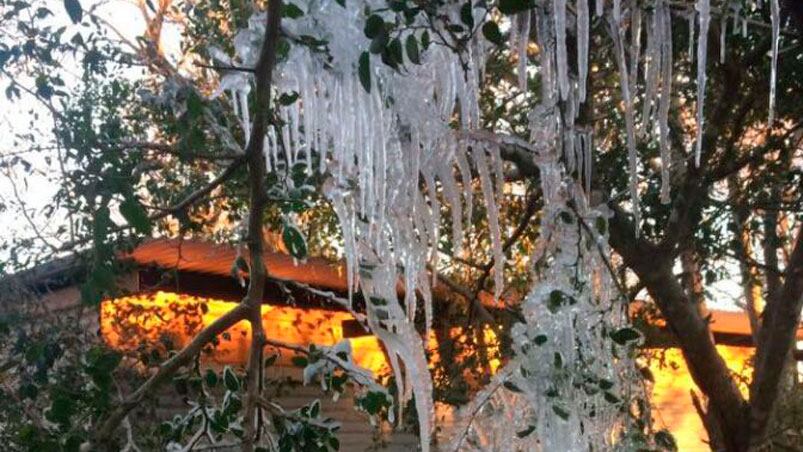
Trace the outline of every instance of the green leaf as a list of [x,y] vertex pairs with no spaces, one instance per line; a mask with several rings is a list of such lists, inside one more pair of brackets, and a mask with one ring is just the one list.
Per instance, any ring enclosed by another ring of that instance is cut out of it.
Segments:
[[217,384],[219,380],[218,375],[211,369],[207,369],[205,376],[205,381],[207,386],[211,388],[214,388]]
[[403,59],[403,53],[402,46],[401,42],[399,38],[394,38],[389,44],[387,49],[389,54],[392,58],[395,63],[399,64],[403,64],[404,60]]
[[386,306],[388,301],[383,298],[377,297],[370,297],[369,299],[373,305],[380,306]]
[[677,444],[675,440],[673,435],[667,430],[663,429],[656,432],[654,437],[656,445],[666,450],[673,451],[677,451]]
[[624,327],[610,334],[613,341],[620,345],[625,345],[626,343],[640,339],[641,337],[640,333],[636,330],[632,328],[628,327]]
[[284,225],[282,236],[284,244],[287,249],[292,256],[297,259],[305,259],[307,256],[307,246],[306,241],[303,235],[295,225],[288,223]]
[[607,231],[607,221],[602,217],[597,217],[595,221],[595,226],[597,230],[600,235],[605,235]]
[[292,93],[283,93],[280,95],[278,100],[281,105],[286,106],[293,104],[299,97],[299,93],[295,91],[290,92]]
[[471,30],[474,26],[474,19],[472,13],[472,6],[470,0],[461,6],[460,13],[460,17],[462,22]]
[[67,12],[69,16],[73,23],[78,23],[82,21],[83,10],[79,0],[64,0],[64,5]]
[[296,367],[300,367],[302,368],[307,366],[309,362],[307,358],[303,356],[294,356],[291,361]]
[[499,46],[503,46],[505,43],[504,37],[501,32],[497,23],[492,21],[489,21],[484,24],[482,28],[482,32],[484,37],[489,41]]
[[547,307],[550,312],[554,314],[558,312],[562,306],[567,305],[572,305],[576,303],[576,300],[572,297],[559,290],[553,290],[550,294],[547,303]]
[[606,391],[610,389],[615,385],[612,381],[605,379],[600,379],[599,383],[598,384],[600,388],[601,389]]
[[335,0],[341,7],[346,8],[346,0]]
[[282,7],[282,17],[290,18],[291,19],[296,19],[304,15],[304,11],[302,10],[296,5],[292,3],[285,3]]
[[427,50],[430,45],[431,41],[429,32],[426,30],[424,30],[421,36],[421,47],[423,50]]
[[366,92],[370,93],[371,89],[370,62],[370,57],[369,53],[364,51],[360,56],[359,61],[358,72],[360,81],[362,85]]
[[45,415],[46,419],[52,422],[63,425],[68,425],[70,421],[70,417],[74,414],[76,407],[74,402],[65,395],[59,394],[53,400],[50,407]]
[[224,385],[227,390],[234,392],[238,391],[240,387],[240,383],[239,379],[234,371],[229,365],[224,368],[223,375]]
[[520,12],[525,11],[534,7],[533,1],[529,0],[500,0],[498,7],[500,11],[504,14],[508,15],[513,14]]
[[555,414],[565,421],[569,418],[570,414],[568,411],[561,407],[557,405],[552,405],[552,409]]
[[369,16],[364,27],[364,35],[370,39],[373,39],[383,32],[385,28],[385,23],[383,19],[378,15],[374,14],[374,15]]
[[612,404],[616,404],[620,402],[620,400],[618,397],[611,393],[606,391],[604,394],[604,399],[608,402]]
[[420,64],[420,57],[419,52],[418,41],[415,36],[412,32],[406,39],[405,44],[405,48],[408,58],[412,63],[416,64]]
[[524,438],[528,436],[535,430],[536,426],[531,424],[528,428],[522,431],[517,432],[516,434],[518,438]]
[[543,334],[539,334],[541,335],[537,335],[534,339],[534,343],[538,346],[540,346],[547,342],[547,336]]
[[150,235],[152,228],[151,220],[149,218],[145,210],[138,200],[133,195],[125,199],[120,205],[120,213],[133,228],[140,233],[146,235]]

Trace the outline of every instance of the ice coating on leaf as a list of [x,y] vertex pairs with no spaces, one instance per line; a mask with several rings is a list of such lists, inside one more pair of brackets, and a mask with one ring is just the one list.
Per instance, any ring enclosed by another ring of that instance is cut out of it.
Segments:
[[697,47],[697,85],[696,140],[696,144],[694,156],[695,166],[699,167],[700,163],[704,130],[704,115],[705,93],[707,78],[706,70],[707,54],[707,44],[710,19],[710,5],[709,0],[698,0],[695,7],[699,14],[699,22],[700,30]]

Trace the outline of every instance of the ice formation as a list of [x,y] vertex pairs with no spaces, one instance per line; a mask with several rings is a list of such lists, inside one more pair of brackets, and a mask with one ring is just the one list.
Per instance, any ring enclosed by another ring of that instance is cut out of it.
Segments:
[[694,158],[695,166],[699,167],[700,163],[704,133],[704,115],[705,93],[707,78],[706,70],[708,33],[710,20],[710,7],[709,0],[697,0],[696,9],[698,13],[700,30],[698,39],[697,50],[697,99],[696,130],[695,151]]
[[[466,409],[452,447],[488,450],[513,440],[527,450],[585,450],[589,444],[613,447],[621,428],[622,391],[628,390],[633,365],[608,338],[628,322],[607,267],[607,208],[590,203],[594,139],[591,125],[576,123],[586,96],[592,21],[588,0],[536,0],[533,8],[510,17],[510,51],[518,53],[518,86],[527,91],[528,49],[534,27],[541,89],[538,105],[529,113],[529,140],[484,132],[479,100],[485,62],[494,44],[473,32],[458,53],[444,44],[418,48],[423,28],[448,36],[444,23],[416,17],[409,23],[416,53],[407,48],[403,71],[394,69],[366,50],[372,45],[364,30],[370,15],[392,23],[396,13],[382,0],[308,1],[302,15],[282,21],[285,38],[317,45],[293,44],[277,65],[274,88],[290,99],[275,106],[278,125],[270,126],[264,151],[268,168],[279,173],[294,168],[324,176],[324,193],[337,214],[342,232],[350,290],[360,290],[366,301],[367,323],[387,349],[403,402],[414,396],[423,451],[428,450],[433,426],[432,384],[421,337],[414,326],[420,310],[427,329],[432,324],[432,290],[443,221],[450,222],[455,254],[461,255],[463,238],[471,226],[474,198],[471,183],[476,174],[487,214],[496,297],[503,291],[505,257],[499,211],[504,181],[501,147],[512,146],[530,155],[539,172],[544,206],[540,221],[540,239],[532,257],[535,284],[522,305],[524,320],[512,329],[514,357]],[[669,183],[674,164],[685,157],[673,155],[669,140],[673,69],[672,10],[676,2],[653,0],[643,11],[641,2],[594,0],[595,15],[607,21],[623,100],[631,207],[637,226],[640,220],[637,140],[654,140],[660,148],[661,202],[670,203]],[[708,29],[711,15],[709,0],[696,0],[695,10],[679,11],[689,19],[689,62],[694,60],[695,21],[700,22],[697,40],[697,137],[693,156],[699,166],[703,131]],[[216,51],[215,58],[253,67],[264,33],[265,13],[254,16],[235,39],[235,59]],[[247,130],[250,75],[235,71],[223,77],[218,92],[228,91],[243,128]],[[469,19],[458,1],[439,6],[445,18],[480,23],[489,17],[480,9],[469,10]],[[773,115],[779,28],[778,0],[772,0],[773,40],[770,122]],[[573,34],[577,37],[576,70],[570,67],[566,39]],[[450,218],[440,217],[443,205],[450,206]],[[738,10],[734,10],[734,32],[739,28]],[[722,48],[725,40],[725,21],[723,17]]]

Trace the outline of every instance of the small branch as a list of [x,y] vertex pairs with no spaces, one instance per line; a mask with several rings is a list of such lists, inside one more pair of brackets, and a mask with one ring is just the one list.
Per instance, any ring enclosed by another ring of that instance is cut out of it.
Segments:
[[191,361],[193,357],[200,353],[204,346],[211,342],[219,335],[241,320],[245,319],[248,312],[247,305],[239,304],[205,328],[186,346],[178,353],[163,363],[153,375],[133,393],[126,398],[110,412],[93,435],[91,442],[81,445],[81,451],[89,451],[101,449],[108,444],[117,428],[130,411],[140,404],[144,398],[150,395],[182,367]]

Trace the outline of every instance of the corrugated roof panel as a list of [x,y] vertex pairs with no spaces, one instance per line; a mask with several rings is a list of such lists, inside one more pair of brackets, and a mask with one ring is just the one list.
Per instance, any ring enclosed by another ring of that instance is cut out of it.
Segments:
[[[232,264],[236,257],[236,250],[231,246],[191,240],[165,239],[156,239],[143,243],[127,256],[140,265],[155,265],[166,268],[225,276],[229,275]],[[272,276],[330,289],[342,291],[347,290],[344,265],[335,264],[320,258],[310,258],[305,263],[296,265],[292,257],[283,254],[266,252],[264,258],[268,273]]]

